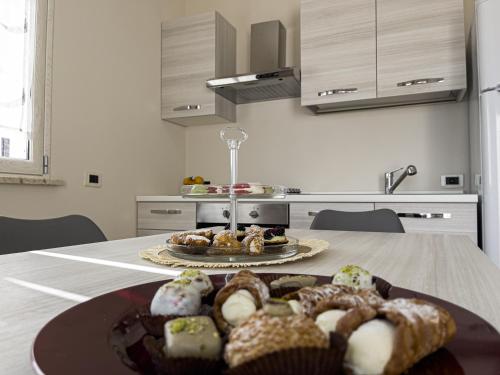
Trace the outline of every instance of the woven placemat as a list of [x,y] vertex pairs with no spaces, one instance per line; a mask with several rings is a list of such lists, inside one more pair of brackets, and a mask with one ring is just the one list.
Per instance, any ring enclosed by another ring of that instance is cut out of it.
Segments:
[[329,242],[322,240],[308,239],[308,240],[299,240],[299,246],[306,247],[310,249],[309,251],[301,252],[292,257],[274,260],[238,263],[214,263],[200,262],[176,258],[165,251],[166,249],[166,245],[159,245],[139,252],[140,257],[154,263],[174,267],[187,267],[210,268],[232,268],[251,267],[273,265],[297,261],[301,259],[312,257],[329,248]]

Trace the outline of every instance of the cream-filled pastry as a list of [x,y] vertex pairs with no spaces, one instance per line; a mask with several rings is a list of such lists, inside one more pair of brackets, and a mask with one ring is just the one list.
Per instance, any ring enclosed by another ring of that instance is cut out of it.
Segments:
[[374,286],[372,279],[372,274],[368,271],[358,266],[354,265],[348,265],[341,268],[335,275],[332,282],[333,284],[337,284],[344,285],[352,287],[356,289],[362,289],[373,288]]
[[199,313],[201,305],[201,296],[199,291],[191,285],[190,280],[178,280],[176,281],[165,284],[158,289],[154,296],[150,306],[151,315],[176,315],[180,316],[195,315]]
[[346,314],[347,311],[334,309],[335,310],[329,310],[322,313],[317,316],[315,322],[324,333],[328,336],[332,332],[336,331],[337,322]]
[[208,275],[207,275],[201,271],[192,269],[189,269],[184,271],[179,275],[177,279],[186,279],[191,281],[191,285],[200,292],[201,296],[206,296],[212,292],[214,288],[212,283]]
[[299,301],[293,300],[289,300],[288,303],[295,315],[296,314],[303,314],[303,309]]
[[382,374],[392,355],[393,351],[395,336],[395,327],[390,321],[379,319],[374,319],[363,324],[353,332],[348,341],[348,346],[345,358],[345,366],[352,370],[355,375],[373,375]]
[[257,310],[256,305],[255,299],[249,291],[242,289],[240,289],[227,298],[223,304],[221,310],[223,318],[233,327],[237,326],[246,320]]

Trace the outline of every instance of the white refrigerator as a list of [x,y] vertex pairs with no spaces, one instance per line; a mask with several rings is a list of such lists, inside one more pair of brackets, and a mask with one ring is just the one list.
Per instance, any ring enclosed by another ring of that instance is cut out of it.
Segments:
[[479,191],[482,201],[483,250],[496,265],[500,267],[500,0],[477,0],[476,7],[478,81],[479,103],[481,155],[481,186]]

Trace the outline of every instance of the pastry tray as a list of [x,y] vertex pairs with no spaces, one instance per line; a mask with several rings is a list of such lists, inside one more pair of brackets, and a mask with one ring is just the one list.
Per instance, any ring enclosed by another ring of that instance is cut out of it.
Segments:
[[298,239],[291,237],[287,237],[289,243],[283,244],[269,245],[265,245],[263,253],[258,255],[241,254],[241,249],[232,249],[210,246],[206,246],[198,247],[174,244],[167,240],[165,252],[174,257],[187,260],[203,262],[228,263],[253,262],[267,261],[288,258],[297,255],[299,251],[299,243]]
[[181,195],[186,198],[228,198],[232,192],[240,199],[259,198],[285,198],[286,194],[286,187],[277,185],[268,185],[256,183],[237,183],[239,184],[227,185],[201,185],[197,184],[193,185],[183,185],[181,189]]

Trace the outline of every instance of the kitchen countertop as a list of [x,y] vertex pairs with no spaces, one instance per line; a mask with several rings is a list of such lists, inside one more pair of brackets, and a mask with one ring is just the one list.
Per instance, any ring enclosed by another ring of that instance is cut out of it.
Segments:
[[[334,193],[328,194],[322,193],[318,194],[314,193],[308,193],[306,194],[294,194],[288,195],[284,198],[260,199],[244,198],[239,201],[277,203],[335,203],[339,202],[362,203],[478,203],[478,196],[475,194],[452,194],[448,193],[432,194],[427,193],[419,194],[404,194],[402,193],[390,195],[386,195],[382,193]],[[136,196],[136,202],[181,202],[185,203],[194,202],[228,202],[228,199],[212,198],[184,198],[181,196]]]
[[[0,256],[0,288],[2,295],[0,302],[0,325],[2,332],[0,343],[0,373],[13,375],[32,374],[30,355],[32,343],[38,331],[55,316],[78,303],[114,290],[144,283],[168,279],[179,274],[181,270],[153,264],[140,258],[137,253],[142,249],[164,243],[168,234],[152,236]],[[289,234],[302,239],[323,239],[330,242],[329,249],[314,257],[302,261],[252,269],[259,272],[297,273],[331,275],[340,267],[346,264],[358,264],[396,286],[411,289],[450,301],[474,312],[490,322],[496,329],[500,329],[500,291],[500,271],[466,236],[419,234],[407,234],[290,230]],[[236,272],[236,269],[205,270],[209,273]]]

